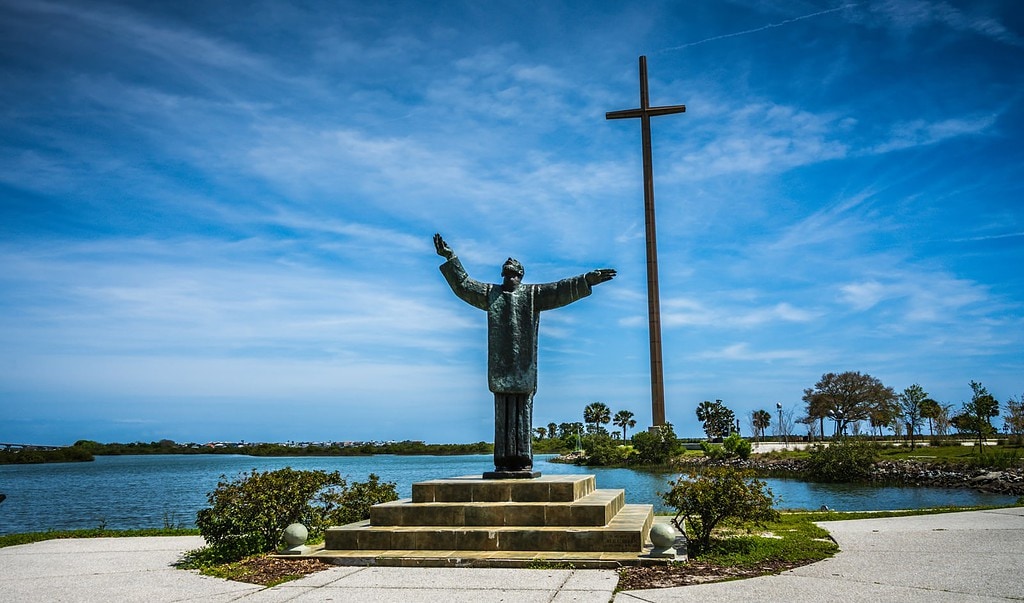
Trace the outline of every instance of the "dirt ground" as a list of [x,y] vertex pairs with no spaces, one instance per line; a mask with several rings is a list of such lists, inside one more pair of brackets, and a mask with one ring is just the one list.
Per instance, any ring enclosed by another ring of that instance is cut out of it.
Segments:
[[[747,568],[724,567],[697,561],[663,566],[625,568],[620,571],[619,590],[634,590],[653,589],[746,578],[778,573],[802,565],[797,563],[773,562]],[[266,586],[334,567],[322,561],[311,559],[284,559],[267,556],[249,558],[242,564],[247,571],[236,580]]]

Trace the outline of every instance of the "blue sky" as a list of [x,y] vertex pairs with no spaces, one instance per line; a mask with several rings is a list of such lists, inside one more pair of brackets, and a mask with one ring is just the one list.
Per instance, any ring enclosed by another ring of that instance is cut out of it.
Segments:
[[741,416],[760,408],[801,407],[801,394],[826,372],[865,371],[898,390],[919,382],[936,400],[957,405],[970,397],[969,380],[981,381],[1001,402],[1024,391],[1024,144],[1024,12],[1014,0],[969,2],[921,0],[598,2],[84,2],[0,0],[0,441],[68,444],[81,437],[104,441],[313,440],[418,439],[439,443],[492,439],[492,403],[485,379],[485,315],[455,298],[438,271],[430,235],[441,231],[474,278],[495,281],[510,254],[524,262],[527,282],[547,282],[609,265],[620,273],[586,300],[543,315],[535,425],[581,419],[583,405],[595,401],[635,412],[640,428],[650,423],[640,138],[637,120],[605,121],[604,112],[638,106],[637,56],[647,54],[652,104],[687,104],[687,113],[655,118],[653,130],[668,419],[682,436],[701,434],[693,410],[702,399],[721,399]]

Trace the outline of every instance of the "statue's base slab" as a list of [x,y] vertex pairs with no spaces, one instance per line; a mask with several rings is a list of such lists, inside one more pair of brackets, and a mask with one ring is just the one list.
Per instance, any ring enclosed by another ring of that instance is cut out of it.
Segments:
[[540,477],[542,475],[540,471],[524,470],[519,470],[517,471],[500,471],[484,472],[482,478],[486,480],[499,479],[532,479]]
[[484,479],[476,475],[414,483],[412,498],[376,505],[371,508],[369,520],[327,529],[324,548],[313,556],[335,563],[339,562],[373,564],[378,559],[476,559],[499,564],[508,559],[552,559],[560,555],[571,557],[574,563],[582,559],[601,560],[606,555],[614,555],[616,563],[643,555],[653,520],[653,505],[626,505],[624,490],[597,490],[594,475],[549,475],[530,479]]

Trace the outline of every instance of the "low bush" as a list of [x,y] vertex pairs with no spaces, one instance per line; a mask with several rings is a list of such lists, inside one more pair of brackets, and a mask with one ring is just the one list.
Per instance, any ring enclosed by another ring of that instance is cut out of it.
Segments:
[[974,462],[978,467],[1003,470],[1017,467],[1022,465],[1021,459],[1017,450],[997,450],[989,451],[983,446],[974,460]]
[[601,466],[620,465],[625,463],[629,454],[626,447],[621,446],[621,442],[613,439],[606,434],[595,434],[587,436],[583,439],[583,446],[586,456],[582,461],[591,466]]
[[687,554],[695,557],[710,549],[712,532],[721,524],[744,525],[762,525],[766,522],[778,520],[779,514],[774,508],[774,496],[765,483],[753,477],[753,472],[740,470],[730,467],[707,467],[681,476],[672,484],[671,490],[662,496],[665,503],[676,511],[673,523],[687,538]]
[[670,460],[672,456],[678,453],[681,447],[670,422],[662,426],[655,427],[650,430],[637,432],[632,438],[634,453],[628,458],[629,464],[646,465],[664,465]]
[[742,437],[737,433],[733,433],[724,439],[721,445],[712,443],[705,441],[700,441],[700,447],[704,454],[712,460],[722,460],[735,457],[745,460],[750,456],[752,449],[750,442]]
[[210,507],[198,511],[196,525],[209,546],[189,554],[191,564],[197,566],[238,560],[251,555],[272,551],[278,548],[284,528],[295,522],[305,525],[312,539],[319,537],[328,526],[348,523],[369,517],[369,506],[398,498],[394,482],[381,483],[376,475],[371,474],[367,483],[354,482],[350,484],[336,472],[329,473],[321,470],[305,471],[286,468],[273,471],[244,473],[230,481],[223,476],[215,489],[207,495]]
[[831,442],[828,446],[820,445],[811,450],[807,465],[807,471],[809,479],[828,482],[848,482],[865,480],[870,476],[872,468],[878,457],[877,448],[872,444],[868,442],[850,439],[838,439]]

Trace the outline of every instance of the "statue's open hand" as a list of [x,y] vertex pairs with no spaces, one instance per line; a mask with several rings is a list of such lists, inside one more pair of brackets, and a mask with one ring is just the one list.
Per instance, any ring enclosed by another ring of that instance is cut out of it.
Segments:
[[436,251],[437,254],[449,260],[455,255],[453,251],[443,239],[439,233],[436,233],[433,238]]
[[616,269],[606,268],[596,270],[592,271],[585,274],[585,278],[587,283],[592,286],[609,281],[617,275]]

